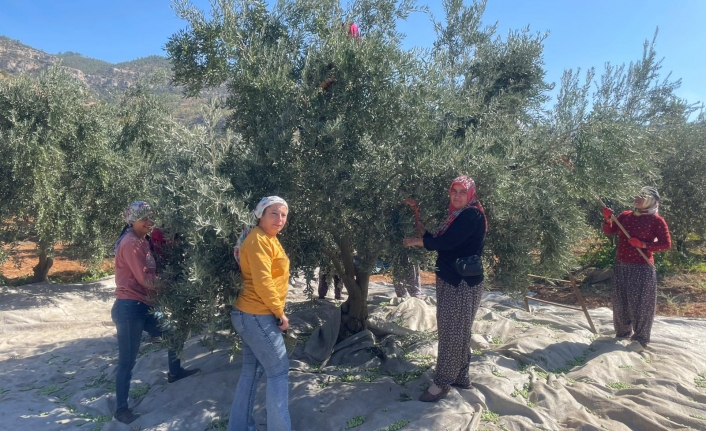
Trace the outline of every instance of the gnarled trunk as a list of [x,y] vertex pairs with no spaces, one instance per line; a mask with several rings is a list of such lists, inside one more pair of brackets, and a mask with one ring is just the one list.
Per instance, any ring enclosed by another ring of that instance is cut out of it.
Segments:
[[349,278],[348,282],[344,281],[349,296],[341,306],[341,323],[339,331],[338,340],[340,341],[366,329],[366,323],[368,315],[367,298],[369,279],[369,274],[359,274],[354,278]]
[[38,247],[37,254],[38,254],[39,262],[33,269],[34,274],[32,278],[32,282],[41,282],[47,280],[48,273],[51,268],[53,264],[53,258],[49,256],[53,250],[52,246],[40,241],[37,247]]
[[348,294],[348,298],[341,306],[341,323],[338,336],[338,341],[345,339],[357,333],[366,329],[366,323],[368,315],[368,311],[367,300],[371,266],[366,264],[366,262],[361,262],[361,265],[356,265],[354,258],[350,239],[344,236],[338,239],[340,255],[329,254]]

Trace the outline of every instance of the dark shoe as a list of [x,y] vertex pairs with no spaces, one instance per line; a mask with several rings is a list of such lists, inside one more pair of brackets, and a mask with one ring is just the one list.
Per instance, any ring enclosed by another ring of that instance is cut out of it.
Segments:
[[126,424],[130,424],[141,416],[133,413],[128,407],[117,410],[114,414],[114,418],[120,422]]
[[173,383],[177,381],[197,373],[201,370],[199,368],[189,369],[182,368],[178,374],[177,375],[173,375],[170,373],[168,373],[168,383]]
[[464,389],[468,389],[472,388],[472,384],[470,382],[466,384],[454,383],[452,383],[451,386],[452,386]]
[[450,390],[450,386],[442,390],[439,394],[435,395],[431,394],[427,389],[419,398],[419,401],[426,402],[436,402],[447,395]]

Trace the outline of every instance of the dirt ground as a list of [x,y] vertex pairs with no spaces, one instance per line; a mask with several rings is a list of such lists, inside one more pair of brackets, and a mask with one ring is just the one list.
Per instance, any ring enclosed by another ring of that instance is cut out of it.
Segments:
[[[706,317],[706,273],[694,273],[659,276],[657,314],[663,316],[702,317]],[[570,285],[562,283],[535,283],[528,287],[528,291],[536,293],[536,298],[567,305],[580,306],[578,299]],[[609,281],[593,284],[583,283],[579,279],[579,286],[580,292],[588,308],[611,307],[610,301],[611,289]],[[434,273],[422,271],[422,284],[435,284],[435,277]],[[391,282],[390,277],[379,275],[371,276],[371,281],[384,281]]]
[[[660,277],[658,289],[658,301],[657,314],[663,316],[706,317],[706,273],[692,273],[690,274],[677,274]],[[19,258],[19,266],[11,259],[0,266],[0,274],[12,284],[22,278],[32,275],[32,268],[36,265],[35,244],[28,241],[20,243],[13,256]],[[49,272],[50,280],[61,282],[72,282],[77,281],[87,274],[87,268],[79,262],[64,255],[59,247],[54,258],[54,263]],[[579,305],[578,300],[570,286],[561,284],[536,283],[531,285],[528,290],[536,293],[537,298],[568,305]],[[610,307],[610,282],[593,284],[580,283],[580,292],[589,308]],[[422,284],[432,286],[435,282],[435,274],[422,271]],[[390,278],[384,275],[373,275],[370,281],[384,281],[391,282]],[[103,270],[108,271],[113,267],[112,259],[106,259]]]
[[[12,251],[10,259],[0,266],[0,274],[11,283],[17,282],[21,279],[33,275],[33,268],[38,263],[38,259],[36,255],[36,243],[29,241],[24,241],[19,243],[17,248]],[[88,269],[78,261],[70,258],[63,253],[62,245],[56,247],[53,265],[49,271],[48,276],[50,280],[63,283],[79,281],[84,276],[88,275]],[[106,259],[102,269],[104,271],[112,271],[113,263],[113,259]]]

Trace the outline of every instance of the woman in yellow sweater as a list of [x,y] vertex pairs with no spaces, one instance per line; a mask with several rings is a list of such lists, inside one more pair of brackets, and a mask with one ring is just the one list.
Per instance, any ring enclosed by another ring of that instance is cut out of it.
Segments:
[[266,395],[267,431],[291,431],[291,421],[288,409],[288,379],[289,363],[282,334],[289,326],[288,317],[283,313],[288,288],[289,272],[289,260],[277,238],[287,220],[288,206],[284,200],[276,196],[270,196],[262,199],[254,211],[258,226],[244,232],[235,248],[235,258],[239,262],[244,287],[238,296],[231,314],[232,323],[242,340],[243,365],[231,409],[228,431],[256,431],[256,426],[253,416],[253,406],[258,383],[264,371],[267,377]]

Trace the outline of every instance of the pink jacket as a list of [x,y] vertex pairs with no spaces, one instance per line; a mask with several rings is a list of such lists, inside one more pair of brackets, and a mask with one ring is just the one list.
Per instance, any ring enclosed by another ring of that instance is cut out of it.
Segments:
[[118,247],[115,258],[115,275],[116,289],[115,294],[118,299],[134,299],[149,305],[153,305],[152,297],[156,294],[155,286],[156,278],[156,263],[151,251],[147,240],[138,238],[131,230],[126,235]]

